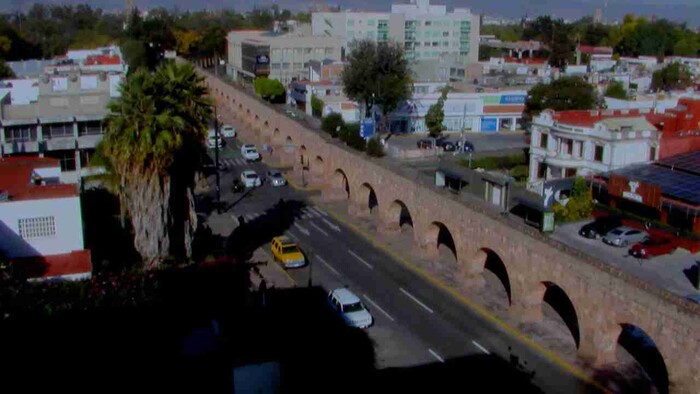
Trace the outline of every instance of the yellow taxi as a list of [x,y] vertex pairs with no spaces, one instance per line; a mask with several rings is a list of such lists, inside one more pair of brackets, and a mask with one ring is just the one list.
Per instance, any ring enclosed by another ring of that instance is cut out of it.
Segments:
[[303,254],[296,244],[288,236],[280,236],[272,239],[271,246],[271,250],[275,261],[280,261],[285,268],[296,268],[304,266],[306,264],[305,259]]

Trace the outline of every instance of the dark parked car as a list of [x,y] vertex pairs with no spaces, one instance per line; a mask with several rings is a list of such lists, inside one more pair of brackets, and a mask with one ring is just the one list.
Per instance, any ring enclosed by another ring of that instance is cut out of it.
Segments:
[[456,150],[456,144],[450,141],[446,140],[438,142],[438,146],[442,148],[446,152],[452,152]]
[[677,248],[677,244],[672,239],[664,237],[652,237],[634,245],[629,250],[629,254],[639,258],[650,258],[656,256],[668,254],[673,252]]
[[580,235],[587,238],[594,239],[598,238],[608,233],[609,231],[622,225],[621,217],[611,216],[604,216],[596,219],[596,220],[581,227],[579,234]]
[[[472,152],[474,151],[474,147],[472,143],[468,141],[464,141],[464,145],[461,150],[462,150],[465,152]],[[461,141],[458,141],[457,144],[458,147],[461,147],[462,143]]]

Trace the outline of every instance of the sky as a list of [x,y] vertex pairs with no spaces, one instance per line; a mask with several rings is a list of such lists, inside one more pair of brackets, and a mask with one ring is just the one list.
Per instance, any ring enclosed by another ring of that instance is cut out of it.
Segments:
[[[474,12],[510,18],[519,18],[525,15],[534,16],[545,14],[550,14],[556,17],[575,19],[592,14],[597,7],[603,11],[604,20],[620,19],[626,12],[641,15],[662,17],[681,22],[686,22],[691,26],[700,26],[700,0],[432,0],[436,4],[446,4],[450,8],[455,6],[469,8]],[[245,11],[257,6],[262,7],[277,3],[280,7],[298,11],[307,10],[310,4],[317,2],[326,3],[326,1],[306,0],[138,0],[132,0],[141,9],[159,6],[170,8],[177,6],[180,10],[205,8],[209,9],[232,8],[238,11]],[[0,11],[9,11],[26,10],[35,2],[47,4],[74,4],[85,3],[108,10],[118,10],[124,8],[124,0],[0,0]],[[407,2],[407,0],[331,0],[327,3],[360,10],[389,10],[392,2]]]

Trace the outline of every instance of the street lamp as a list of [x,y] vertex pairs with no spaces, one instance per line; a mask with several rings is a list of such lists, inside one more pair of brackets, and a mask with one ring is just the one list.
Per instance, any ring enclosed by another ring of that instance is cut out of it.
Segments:
[[214,105],[214,111],[215,133],[215,165],[216,187],[216,199],[217,213],[221,213],[221,203],[220,184],[219,161],[219,147],[220,143],[219,128],[219,123],[217,111],[217,107],[218,106]]

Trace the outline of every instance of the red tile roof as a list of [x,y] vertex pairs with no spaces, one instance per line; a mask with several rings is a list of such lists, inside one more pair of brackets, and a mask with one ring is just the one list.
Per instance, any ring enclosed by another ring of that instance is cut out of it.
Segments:
[[[657,119],[659,114],[645,113],[641,112],[638,110],[628,110],[624,111],[620,110],[612,110],[608,111],[604,110],[571,110],[569,111],[565,111],[555,112],[553,115],[553,120],[561,124],[584,127],[592,127],[597,123],[606,119],[640,117],[645,117],[648,115],[653,115],[651,119]],[[655,123],[650,120],[649,119],[649,123]]]
[[11,262],[25,274],[27,278],[51,278],[92,272],[91,256],[89,250],[81,250],[63,254],[15,258]]
[[68,184],[38,185],[32,184],[32,174],[34,169],[60,167],[58,159],[35,157],[20,156],[18,157],[8,157],[0,158],[0,191],[8,193],[10,200],[16,201],[21,200],[32,200],[73,197],[78,195],[77,185]]
[[529,58],[527,57],[519,59],[514,57],[505,57],[504,59],[506,63],[530,64],[544,64],[548,61],[544,58]]
[[85,65],[117,65],[121,64],[121,58],[117,55],[111,55],[113,56],[105,55],[91,55],[86,58]]
[[500,105],[496,106],[484,106],[484,113],[490,114],[507,113],[522,113],[525,108],[525,105]]
[[597,54],[612,55],[613,53],[613,48],[609,47],[599,47],[584,45],[578,46],[578,50],[583,53],[590,54]]

